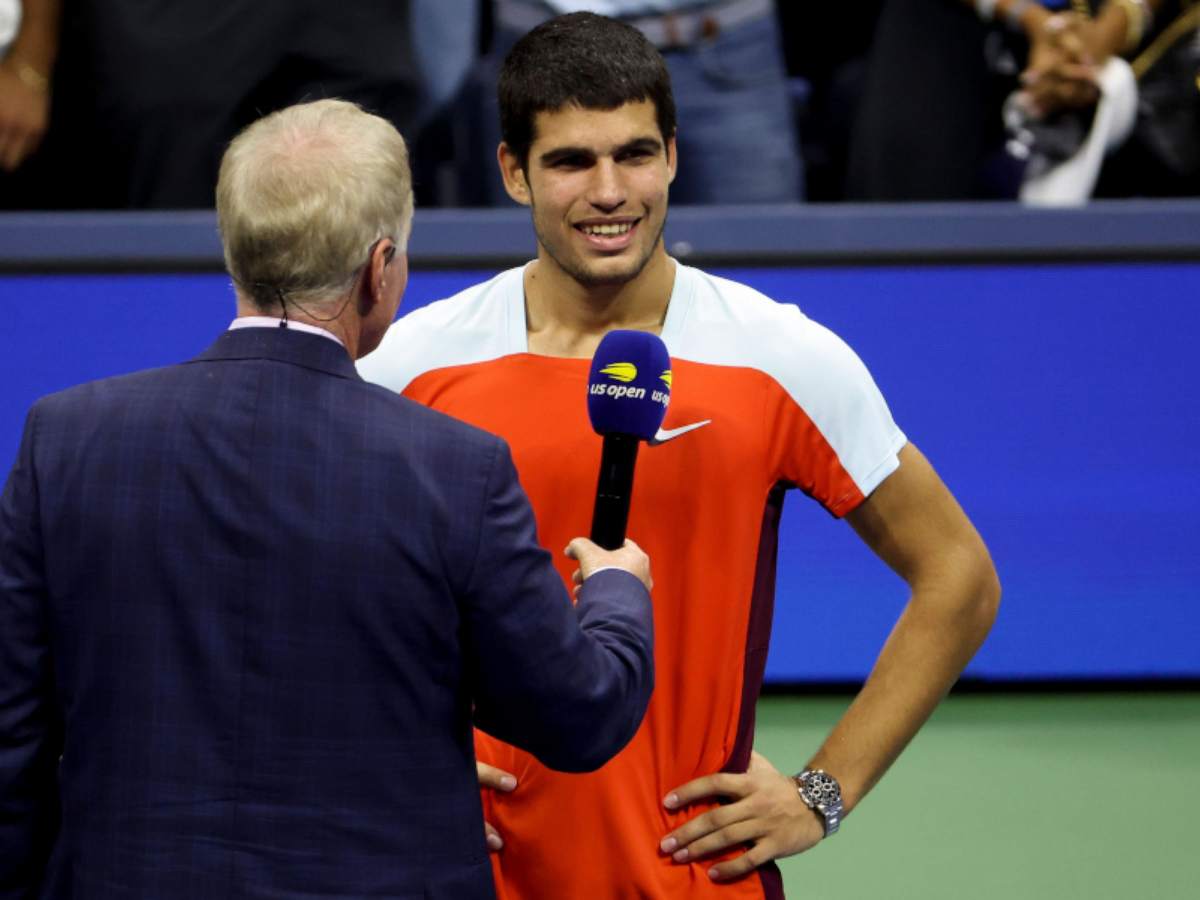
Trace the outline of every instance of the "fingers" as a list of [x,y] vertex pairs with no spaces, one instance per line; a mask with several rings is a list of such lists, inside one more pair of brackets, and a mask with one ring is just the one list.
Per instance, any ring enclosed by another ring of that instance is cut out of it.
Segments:
[[777,859],[783,854],[774,848],[774,842],[768,839],[760,842],[743,854],[731,860],[724,861],[709,869],[707,874],[714,881],[728,881],[744,876],[773,859]]
[[650,558],[635,541],[627,538],[618,553],[627,569],[642,581],[647,591],[652,591],[654,584],[651,572],[651,565]]
[[576,560],[581,564],[576,584],[580,584],[597,569],[608,566],[619,568],[629,572],[643,582],[648,590],[652,589],[653,583],[650,573],[650,559],[635,542],[627,539],[621,548],[610,551],[602,548],[586,538],[577,537],[568,544],[564,551],[567,556]]
[[1098,92],[1093,86],[1057,84],[1048,86],[1042,90],[1035,90],[1030,93],[1030,107],[1035,114],[1044,117],[1061,110],[1084,107],[1095,102],[1098,97]]
[[0,121],[0,168],[7,172],[13,172],[23,160],[25,156],[25,147],[28,141],[23,131],[18,128],[10,127],[4,127],[4,123]]
[[660,851],[670,854],[675,864],[694,863],[708,856],[740,846],[751,845],[746,852],[730,860],[723,861],[708,869],[707,875],[714,881],[731,880],[742,876],[773,859],[808,848],[800,844],[786,851],[776,835],[782,833],[789,825],[782,816],[766,817],[753,815],[752,803],[744,800],[729,806],[718,808],[688,823],[661,842]]
[[650,558],[645,552],[634,540],[627,538],[621,551],[629,561],[630,571],[642,580],[647,590],[652,591],[654,586]]
[[728,773],[717,773],[696,779],[670,792],[664,799],[664,805],[669,809],[675,810],[702,799],[717,797],[730,797],[740,799],[752,790],[752,785],[746,775]]
[[673,862],[682,863],[697,860],[732,847],[736,847],[749,844],[765,836],[769,830],[767,823],[763,820],[745,820],[721,829],[695,841],[688,846],[675,851],[672,855]]
[[747,851],[730,860],[724,860],[708,869],[708,876],[715,881],[731,880],[742,876],[772,859],[803,852],[818,843],[824,835],[819,817],[803,803],[792,780],[780,773],[765,757],[753,751],[746,774],[720,773],[696,779],[669,793],[663,803],[669,809],[678,809],[696,800],[718,796],[735,798],[735,802],[711,809],[686,822],[663,838],[658,846],[661,853],[670,854],[673,862],[679,864],[694,863],[710,855],[749,845]]
[[1098,100],[1100,91],[1094,80],[1094,70],[1085,66],[1068,66],[1042,74],[1027,73],[1023,78],[1025,89],[1022,93],[1024,103],[1031,114],[1042,117],[1062,109],[1087,107]]
[[[477,760],[476,764],[479,783],[483,787],[498,790],[506,793],[514,790],[517,785],[517,779],[512,774]],[[498,831],[489,823],[485,821],[485,842],[490,852],[497,852],[504,848],[504,842]]]
[[1070,62],[1090,65],[1093,61],[1092,55],[1084,40],[1077,30],[1072,29],[1063,32],[1058,45]]
[[0,139],[0,167],[9,172],[16,170],[32,152],[40,142],[41,135],[18,134],[10,133],[5,137]]
[[507,793],[513,791],[517,786],[517,779],[512,774],[477,760],[476,764],[478,781],[482,787],[498,790]]
[[26,135],[24,139],[20,142],[15,151],[12,158],[12,167],[14,169],[23,164],[33,153],[41,142],[42,136],[40,133],[35,135]]
[[497,852],[503,849],[504,843],[502,838],[497,830],[489,823],[485,821],[485,842],[490,852]]
[[603,560],[605,556],[610,554],[587,538],[581,537],[575,537],[567,546],[564,551],[567,556],[579,562],[579,579],[577,583],[581,584],[596,569],[604,564]]
[[[662,852],[671,854],[675,862],[685,862],[742,841],[751,840],[760,836],[762,832],[752,833],[747,823],[750,811],[747,804],[740,802],[729,805],[717,807],[690,820],[664,837],[659,845]],[[745,835],[739,838],[735,835]]]
[[13,171],[35,150],[41,141],[48,124],[49,98],[47,94],[33,89],[19,80],[18,76],[0,62],[0,167],[7,171]]

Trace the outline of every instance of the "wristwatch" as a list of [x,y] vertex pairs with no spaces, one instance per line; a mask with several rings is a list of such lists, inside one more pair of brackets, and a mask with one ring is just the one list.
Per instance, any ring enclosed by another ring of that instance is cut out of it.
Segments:
[[807,806],[820,814],[824,824],[824,837],[828,838],[838,831],[843,810],[843,803],[840,785],[834,777],[820,769],[812,770],[807,769],[794,776],[801,798]]

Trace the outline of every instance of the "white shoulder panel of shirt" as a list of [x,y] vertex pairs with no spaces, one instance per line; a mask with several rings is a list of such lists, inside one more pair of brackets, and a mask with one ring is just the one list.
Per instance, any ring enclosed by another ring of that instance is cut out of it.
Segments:
[[[237,330],[247,328],[280,328],[282,319],[266,316],[242,316],[234,319],[228,330]],[[325,337],[344,347],[343,342],[334,334],[322,328],[294,320],[290,318],[287,322],[287,328]]]
[[[745,285],[677,263],[676,278],[661,335],[672,357],[713,365],[750,368],[763,372],[781,385],[819,429],[864,494],[872,490],[897,466],[895,455],[906,441],[870,374],[857,355],[837,335],[805,316],[794,304],[778,302]],[[412,312],[392,325],[378,349],[357,363],[362,378],[401,393],[418,375],[438,369],[484,362],[528,351],[524,313],[523,266]]]
[[502,272],[488,281],[473,286],[449,298],[437,301],[413,311],[392,324],[379,347],[359,361],[358,368],[363,379],[401,393],[418,375],[443,368],[480,363],[527,351],[524,314],[523,266]]
[[769,376],[782,387],[819,430],[864,494],[868,494],[898,466],[894,456],[908,440],[895,423],[888,407],[871,374],[856,353],[838,335],[804,315],[795,304],[775,301],[746,285],[709,274],[695,268],[678,265],[675,290],[662,335],[673,357],[702,363],[755,369]]

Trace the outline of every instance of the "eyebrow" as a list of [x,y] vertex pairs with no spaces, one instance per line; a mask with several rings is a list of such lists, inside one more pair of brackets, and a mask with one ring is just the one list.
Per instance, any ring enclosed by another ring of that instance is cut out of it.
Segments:
[[[543,166],[549,166],[561,160],[575,156],[593,157],[597,155],[593,148],[567,146],[552,149],[540,155],[539,160]],[[617,156],[632,151],[646,151],[654,153],[662,152],[664,145],[660,140],[650,137],[640,137],[614,148],[613,155]]]

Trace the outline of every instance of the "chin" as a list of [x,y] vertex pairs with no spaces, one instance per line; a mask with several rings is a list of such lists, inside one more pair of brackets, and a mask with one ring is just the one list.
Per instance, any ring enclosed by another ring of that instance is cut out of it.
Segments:
[[634,280],[640,275],[650,261],[651,254],[647,254],[643,257],[635,260],[609,260],[596,264],[577,261],[569,272],[580,284],[589,287],[618,286]]
[[617,286],[633,281],[640,272],[640,268],[636,271],[626,270],[606,272],[596,271],[583,271],[574,273],[575,279],[581,284],[588,287]]

